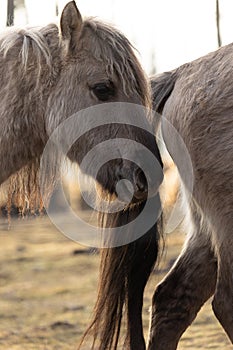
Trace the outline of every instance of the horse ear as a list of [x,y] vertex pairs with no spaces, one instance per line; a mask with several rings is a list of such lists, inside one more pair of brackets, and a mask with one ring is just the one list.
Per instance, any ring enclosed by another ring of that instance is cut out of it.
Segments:
[[76,5],[75,1],[72,1],[67,4],[63,10],[60,21],[60,26],[62,39],[67,42],[67,43],[69,47],[72,51],[75,51],[78,42],[78,38],[80,34],[82,26],[83,20],[82,22],[82,17]]

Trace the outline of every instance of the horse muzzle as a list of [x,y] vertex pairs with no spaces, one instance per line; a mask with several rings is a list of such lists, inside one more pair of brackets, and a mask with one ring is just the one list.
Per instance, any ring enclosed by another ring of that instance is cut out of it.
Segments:
[[124,166],[121,167],[120,171],[118,171],[118,176],[116,180],[117,181],[116,186],[116,191],[115,191],[117,195],[119,200],[125,201],[129,202],[130,201],[134,203],[144,201],[148,198],[154,196],[158,193],[159,187],[163,179],[163,173],[161,168],[151,175],[147,170],[151,170],[148,168],[145,172],[138,166],[134,163],[127,161],[127,166],[124,160]]

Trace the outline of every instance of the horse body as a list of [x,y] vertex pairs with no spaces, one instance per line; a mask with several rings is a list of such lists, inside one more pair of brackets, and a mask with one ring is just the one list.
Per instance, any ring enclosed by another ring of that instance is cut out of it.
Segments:
[[[231,44],[190,63],[184,65],[175,70],[161,75],[152,79],[154,106],[157,111],[163,112],[162,123],[163,136],[168,149],[178,167],[183,184],[183,194],[185,198],[188,214],[189,222],[187,238],[182,252],[172,269],[156,289],[153,299],[151,328],[148,349],[161,349],[173,350],[177,348],[178,341],[185,330],[191,323],[203,304],[210,296],[214,295],[213,308],[215,314],[233,343],[233,279],[232,270],[233,256],[232,252],[233,244],[232,228],[233,224],[233,197],[232,193],[233,183],[232,171],[233,159],[233,120],[232,116],[233,106],[232,96],[233,86],[233,45]],[[173,125],[184,141],[192,161],[194,181],[192,194],[187,187],[187,177],[182,166],[182,154],[178,154],[169,124],[163,122],[163,118]]]
[[[13,196],[22,213],[43,206],[40,190],[40,161],[47,142],[56,129],[71,116],[83,109],[100,104],[111,102],[133,103],[149,108],[151,99],[149,84],[128,40],[115,28],[92,19],[83,20],[74,1],[70,1],[63,10],[59,26],[52,24],[42,28],[29,28],[20,30],[13,28],[0,36],[0,74],[1,78],[0,95],[0,162],[1,166],[0,185],[8,179],[9,207]],[[100,349],[115,349],[118,342],[124,304],[127,312],[128,322],[127,342],[132,348],[145,349],[141,318],[143,290],[157,256],[158,241],[157,236],[157,223],[147,235],[137,242],[119,248],[105,249],[102,253],[102,260],[107,266],[101,266],[100,286],[94,320],[90,328],[94,333],[94,339],[100,338]],[[127,178],[133,185],[135,197],[132,211],[130,206],[109,219],[108,226],[125,224],[142,209],[147,196],[147,180],[143,177],[139,167],[132,162],[123,159],[119,152],[119,159],[114,159],[103,166],[97,177],[99,184],[111,195],[117,195],[115,186],[119,180]],[[162,164],[154,136],[143,129],[126,123],[110,123],[86,132],[72,145],[67,154],[70,160],[79,164],[91,148],[102,141],[119,137],[134,140],[148,148]],[[56,180],[51,167],[51,172],[46,174],[48,198]],[[142,113],[141,117],[149,126],[147,119],[149,113]],[[144,264],[140,264],[141,254],[144,254]],[[154,185],[158,187],[157,178]],[[101,216],[100,225],[104,223]]]

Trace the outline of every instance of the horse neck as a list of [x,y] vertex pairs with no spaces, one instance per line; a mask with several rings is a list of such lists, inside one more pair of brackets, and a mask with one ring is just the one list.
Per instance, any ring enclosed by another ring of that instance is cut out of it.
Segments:
[[39,57],[35,55],[36,52],[40,55],[38,51],[32,52],[33,39],[31,39],[30,48],[28,54],[26,66],[19,54],[21,49],[18,43],[7,54],[5,59],[0,52],[0,74],[2,82],[0,86],[0,121],[1,125],[0,132],[0,162],[1,166],[0,179],[0,184],[16,171],[20,169],[27,164],[32,162],[41,155],[46,139],[44,116],[44,112],[49,94],[54,83],[59,69],[59,55],[57,55],[58,45],[58,38],[57,31],[50,32],[49,37],[51,44],[51,62],[50,67],[42,55]]

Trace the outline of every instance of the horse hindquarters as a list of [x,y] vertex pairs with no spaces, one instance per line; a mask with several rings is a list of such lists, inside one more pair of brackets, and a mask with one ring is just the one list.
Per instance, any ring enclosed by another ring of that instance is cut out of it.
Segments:
[[197,214],[196,210],[194,207],[191,214],[193,223],[192,233],[188,238],[183,250],[172,269],[157,288],[153,296],[152,309],[152,317],[150,333],[149,337],[148,350],[175,350],[182,334],[195,318],[202,305],[214,292],[216,284],[216,275],[217,269],[216,260],[205,228],[201,223],[201,216]]

